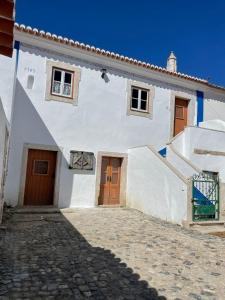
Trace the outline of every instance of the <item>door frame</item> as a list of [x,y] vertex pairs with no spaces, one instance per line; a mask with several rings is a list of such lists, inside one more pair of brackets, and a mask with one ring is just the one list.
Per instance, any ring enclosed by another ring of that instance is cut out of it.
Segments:
[[62,148],[57,146],[44,145],[36,144],[31,144],[25,143],[23,148],[22,161],[21,168],[21,172],[20,189],[19,194],[18,205],[19,207],[24,206],[24,197],[26,180],[27,166],[28,157],[28,153],[29,149],[40,150],[52,151],[56,152],[56,163],[55,172],[56,172],[54,188],[53,199],[53,204],[49,206],[51,206],[58,207],[59,197],[59,189],[60,173],[60,169],[62,158]]
[[194,126],[195,122],[195,117],[196,105],[195,107],[196,100],[196,96],[194,92],[187,93],[185,92],[175,91],[177,92],[172,91],[171,93],[170,102],[170,118],[171,116],[170,123],[170,140],[174,138],[174,127],[175,107],[175,99],[178,98],[182,100],[188,101],[187,114],[187,126]]
[[95,206],[99,206],[98,201],[100,193],[101,174],[102,160],[103,157],[110,157],[121,158],[121,164],[120,183],[120,206],[126,206],[126,195],[127,175],[127,167],[128,155],[127,153],[109,152],[104,152],[100,151],[97,155],[96,177],[96,183],[95,202]]

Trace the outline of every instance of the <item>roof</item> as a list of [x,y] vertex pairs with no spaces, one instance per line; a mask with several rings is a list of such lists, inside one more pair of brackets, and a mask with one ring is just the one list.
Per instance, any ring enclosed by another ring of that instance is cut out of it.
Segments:
[[112,52],[82,43],[75,41],[71,39],[47,32],[21,24],[15,23],[15,30],[39,37],[49,40],[54,41],[58,43],[68,45],[75,48],[82,49],[82,50],[94,53],[98,55],[106,57],[130,64],[136,66],[141,67],[169,75],[175,77],[192,81],[203,84],[209,87],[221,90],[221,91],[225,91],[225,87],[219,86],[208,82],[207,80],[192,76],[182,73],[169,71],[165,68],[161,67],[145,62],[136,59],[121,55],[117,53]]

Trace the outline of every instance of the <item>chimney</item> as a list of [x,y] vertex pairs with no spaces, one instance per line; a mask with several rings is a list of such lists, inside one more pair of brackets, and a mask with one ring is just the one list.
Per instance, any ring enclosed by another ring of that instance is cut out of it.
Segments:
[[167,70],[173,72],[177,72],[177,61],[176,57],[173,52],[172,50],[167,60]]

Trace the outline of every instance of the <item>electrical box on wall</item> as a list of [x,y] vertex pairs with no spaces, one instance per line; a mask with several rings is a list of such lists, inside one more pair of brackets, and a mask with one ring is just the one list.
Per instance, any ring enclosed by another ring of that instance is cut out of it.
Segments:
[[90,152],[79,151],[71,150],[70,153],[70,163],[69,167],[70,169],[83,170],[93,170],[94,164],[94,153]]

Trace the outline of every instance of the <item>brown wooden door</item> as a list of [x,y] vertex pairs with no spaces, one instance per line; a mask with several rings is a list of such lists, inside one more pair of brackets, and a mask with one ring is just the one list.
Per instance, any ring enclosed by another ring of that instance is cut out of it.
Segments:
[[113,205],[120,204],[120,186],[121,164],[121,158],[107,157],[103,157],[102,159],[101,176],[100,189],[99,204],[102,205]]
[[53,205],[54,189],[55,180],[56,162],[56,158],[57,152],[44,150],[29,149],[28,152],[27,168],[26,175],[25,191],[24,196],[24,205]]
[[174,136],[175,136],[179,133],[184,130],[185,126],[187,126],[188,110],[188,102],[189,101],[177,98],[175,100],[175,104],[174,121]]

